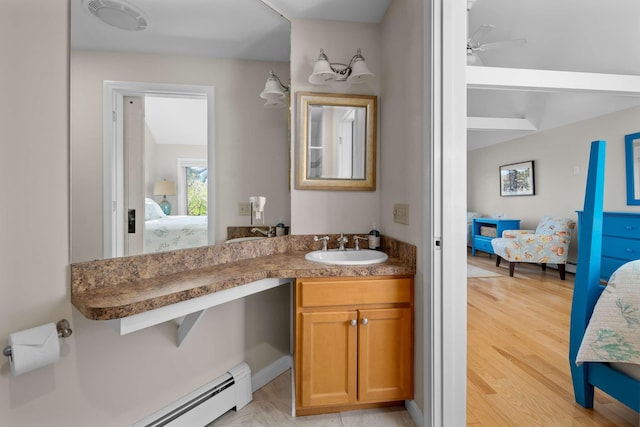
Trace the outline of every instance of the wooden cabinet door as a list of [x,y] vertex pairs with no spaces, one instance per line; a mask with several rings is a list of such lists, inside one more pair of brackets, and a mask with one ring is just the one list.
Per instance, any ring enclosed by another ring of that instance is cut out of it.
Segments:
[[412,317],[410,308],[359,310],[358,345],[358,376],[359,380],[358,389],[358,401],[363,402],[377,402],[410,399],[413,395],[413,342]]
[[301,403],[303,407],[313,406],[356,404],[357,394],[357,311],[349,311],[301,313],[302,340],[301,359]]

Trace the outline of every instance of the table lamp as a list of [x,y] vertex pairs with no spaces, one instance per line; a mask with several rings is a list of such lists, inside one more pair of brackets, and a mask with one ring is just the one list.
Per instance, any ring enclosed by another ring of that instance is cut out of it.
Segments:
[[163,181],[156,181],[154,184],[154,195],[162,195],[163,197],[162,201],[158,204],[166,215],[170,215],[171,210],[171,206],[170,202],[166,198],[167,195],[176,195],[176,185],[174,181],[161,180]]

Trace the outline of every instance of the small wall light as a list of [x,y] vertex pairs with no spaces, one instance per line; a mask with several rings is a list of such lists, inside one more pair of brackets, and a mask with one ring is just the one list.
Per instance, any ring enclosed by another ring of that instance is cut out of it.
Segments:
[[289,87],[283,84],[276,74],[270,69],[270,74],[266,82],[264,90],[260,93],[260,97],[266,100],[265,107],[268,108],[281,108],[286,106],[284,100],[289,89]]
[[364,58],[359,48],[356,54],[352,57],[348,64],[336,63],[330,62],[323,49],[321,49],[318,59],[314,65],[313,71],[308,80],[313,84],[320,85],[325,84],[331,81],[345,81],[350,84],[362,83],[374,77],[374,74],[369,70]]

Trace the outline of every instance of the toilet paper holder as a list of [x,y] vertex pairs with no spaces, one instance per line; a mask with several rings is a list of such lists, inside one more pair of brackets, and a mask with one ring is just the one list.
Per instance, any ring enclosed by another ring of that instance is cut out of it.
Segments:
[[[72,329],[70,327],[70,322],[66,319],[62,319],[56,323],[57,334],[59,338],[65,338],[69,337],[72,333]],[[2,354],[7,357],[11,357],[12,353],[11,346],[6,346],[3,350]]]

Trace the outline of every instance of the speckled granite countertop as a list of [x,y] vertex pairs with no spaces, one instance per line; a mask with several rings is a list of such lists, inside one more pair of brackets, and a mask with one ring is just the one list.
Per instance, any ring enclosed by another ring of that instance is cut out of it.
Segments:
[[342,266],[321,264],[305,260],[304,255],[311,250],[319,249],[321,243],[313,241],[312,236],[285,236],[274,238],[216,245],[177,251],[71,264],[71,302],[85,317],[95,320],[118,319],[267,278],[285,278],[347,276],[401,276],[414,275],[416,270],[416,246],[383,237],[383,251],[389,255],[389,260],[384,263],[364,266]]

